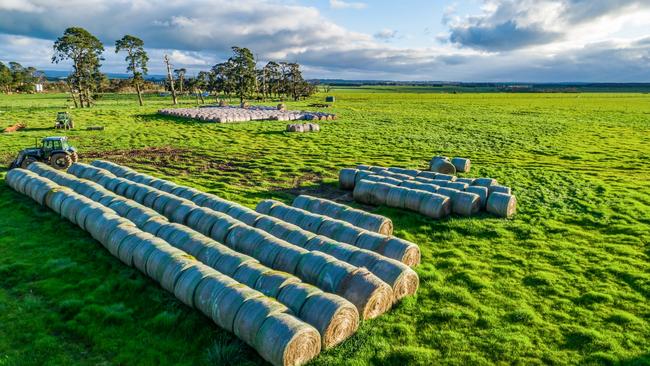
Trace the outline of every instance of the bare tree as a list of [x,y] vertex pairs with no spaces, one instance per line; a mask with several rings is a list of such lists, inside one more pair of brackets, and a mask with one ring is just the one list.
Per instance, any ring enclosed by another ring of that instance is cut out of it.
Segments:
[[173,101],[173,105],[177,105],[178,103],[174,85],[174,80],[171,69],[172,66],[171,66],[168,55],[164,54],[164,62],[166,65],[169,83]]

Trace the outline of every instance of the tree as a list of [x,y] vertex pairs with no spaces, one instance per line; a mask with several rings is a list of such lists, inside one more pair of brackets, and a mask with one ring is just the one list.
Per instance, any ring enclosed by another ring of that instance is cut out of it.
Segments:
[[149,59],[144,47],[144,42],[140,39],[134,36],[126,35],[121,39],[116,41],[115,48],[115,52],[126,51],[127,55],[125,59],[128,65],[127,70],[133,74],[133,83],[136,89],[139,105],[143,107],[143,101],[141,93],[141,85],[144,80],[144,75],[147,75],[148,70],[147,63]]
[[182,96],[183,94],[183,90],[185,79],[185,75],[187,71],[185,68],[182,68],[178,69],[174,69],[173,71],[179,81],[179,92]]
[[240,100],[240,103],[243,103],[245,98],[251,94],[255,90],[256,78],[255,63],[253,54],[249,49],[237,47],[232,47],[234,55],[229,60],[233,66],[232,71],[235,75],[237,88],[237,94]]
[[86,107],[90,107],[92,102],[91,94],[91,90],[96,88],[96,83],[98,79],[100,63],[103,59],[101,55],[104,50],[102,43],[94,36],[85,29],[78,27],[72,27],[65,30],[63,36],[59,37],[54,43],[53,47],[55,52],[52,58],[52,63],[58,63],[65,60],[71,60],[73,63],[73,76],[72,80],[77,87],[79,95],[79,104],[81,108]]
[[11,69],[1,62],[0,63],[0,88],[6,93],[10,92],[13,80]]
[[173,105],[175,105],[178,103],[174,85],[174,81],[173,76],[171,70],[171,66],[168,55],[164,55],[164,62],[166,66],[167,70],[168,78],[170,86],[170,88],[172,96]]

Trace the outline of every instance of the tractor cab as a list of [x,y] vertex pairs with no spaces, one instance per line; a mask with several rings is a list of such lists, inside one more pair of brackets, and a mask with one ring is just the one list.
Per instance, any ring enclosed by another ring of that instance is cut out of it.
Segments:
[[76,149],[69,144],[67,136],[50,136],[42,139],[40,144],[33,148],[28,148],[20,151],[17,158],[11,164],[10,169],[18,167],[26,168],[30,163],[37,161],[46,163],[58,169],[67,169],[73,163],[78,161],[78,155]]

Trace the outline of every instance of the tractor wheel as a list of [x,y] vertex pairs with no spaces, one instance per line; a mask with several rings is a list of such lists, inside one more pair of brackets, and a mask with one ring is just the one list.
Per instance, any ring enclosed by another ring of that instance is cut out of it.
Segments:
[[69,155],[62,153],[57,153],[52,156],[50,161],[52,166],[57,169],[64,170],[68,169],[72,164],[72,159]]
[[72,162],[74,163],[78,162],[79,158],[79,157],[77,152],[72,152],[74,153],[71,153]]
[[21,168],[25,169],[32,163],[38,161],[34,158],[32,157],[28,157],[24,159],[23,160],[21,164]]

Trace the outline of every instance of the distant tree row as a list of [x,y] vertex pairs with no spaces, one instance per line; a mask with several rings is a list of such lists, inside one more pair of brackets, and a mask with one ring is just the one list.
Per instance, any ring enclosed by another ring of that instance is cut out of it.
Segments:
[[0,90],[5,93],[16,92],[31,92],[35,91],[35,84],[42,82],[44,76],[42,72],[33,67],[23,67],[19,62],[9,62],[8,66],[1,62],[0,63]]
[[[174,69],[172,74],[171,63],[166,55],[164,60],[168,70],[167,85],[172,94],[173,104],[177,102],[176,89],[182,95],[187,92],[195,93],[203,103],[203,95],[206,91],[217,98],[221,97],[230,98],[235,95],[242,102],[248,99],[289,98],[296,100],[312,95],[317,91],[316,86],[304,80],[299,63],[269,62],[259,70],[252,52],[248,48],[232,47],[233,54],[227,61],[217,64],[208,71],[201,71],[194,77],[187,77],[187,70],[183,68]],[[100,40],[83,28],[72,27],[65,30],[64,34],[54,42],[54,54],[52,58],[53,64],[69,59],[73,64],[73,71],[66,81],[68,89],[76,107],[90,107],[93,103],[93,95],[108,83],[105,75],[100,70],[104,47]],[[148,65],[149,58],[144,48],[144,42],[135,36],[126,35],[115,43],[115,53],[122,52],[126,54],[127,71],[131,74],[131,85],[135,88],[140,106],[143,105],[142,91],[145,84],[144,76],[148,73]]]

